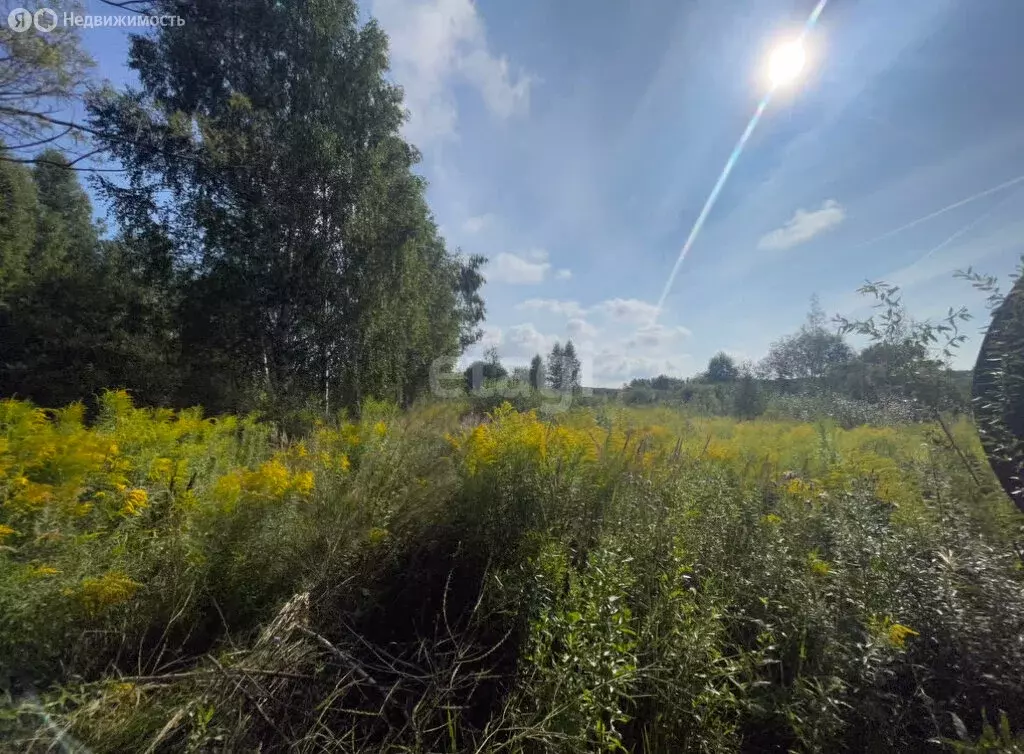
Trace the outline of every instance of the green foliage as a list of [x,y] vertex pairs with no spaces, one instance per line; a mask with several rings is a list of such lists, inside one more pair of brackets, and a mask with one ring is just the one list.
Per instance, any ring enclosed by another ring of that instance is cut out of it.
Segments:
[[[36,243],[38,210],[38,196],[31,172],[24,166],[0,159],[0,301],[6,301],[9,291],[22,282],[28,273],[31,256]],[[0,157],[6,155],[0,143]]]
[[398,135],[404,117],[400,89],[386,80],[387,39],[374,21],[360,26],[352,0],[290,3],[205,0],[186,4],[168,0],[154,3],[156,12],[182,16],[185,25],[161,27],[155,35],[133,37],[130,64],[143,83],[140,92],[102,92],[91,98],[90,112],[102,146],[127,167],[128,186],[105,180],[103,186],[125,235],[137,241],[141,267],[170,277],[170,289],[180,291],[181,403],[200,401],[212,411],[256,408],[282,416],[314,407],[327,414],[373,395],[407,404],[426,387],[435,360],[450,360],[479,334],[476,325],[483,316],[481,258],[449,254],[426,205],[424,181],[412,171],[420,155]]
[[735,381],[739,376],[740,372],[733,359],[724,352],[720,352],[712,357],[709,361],[705,377],[708,382],[715,383],[725,383]]
[[542,388],[546,383],[544,377],[544,364],[543,359],[540,354],[536,354],[531,361],[528,374],[528,383],[530,387],[536,390]]
[[947,365],[954,352],[967,337],[959,331],[959,324],[972,318],[964,307],[954,310],[951,306],[945,318],[937,322],[914,320],[906,310],[899,288],[882,282],[868,282],[859,289],[860,294],[874,296],[876,313],[866,320],[852,321],[842,317],[835,318],[841,334],[854,333],[868,338],[872,344],[857,357],[861,368],[852,373],[861,379],[860,387],[851,391],[857,397],[870,390],[872,398],[895,394],[912,399],[935,414],[963,408],[962,396]]
[[736,416],[745,419],[752,419],[761,415],[765,409],[765,403],[757,382],[752,374],[744,373],[739,380],[733,398],[733,411]]
[[[402,413],[393,403],[364,402],[359,422],[315,423],[304,440],[282,444],[259,422],[133,408],[125,393],[106,394],[95,425],[85,426],[80,406],[48,413],[14,401],[0,405],[0,664],[14,704],[0,723],[11,749],[51,744],[57,730],[95,751],[166,749],[405,751],[917,751],[938,740],[1006,746],[1007,733],[971,725],[991,709],[1022,709],[1024,582],[1012,538],[1020,517],[1005,501],[978,490],[930,426],[842,429],[781,421],[696,420],[667,409],[572,410],[550,422],[502,406],[479,424],[458,428],[459,407],[429,402]],[[972,454],[981,449],[959,424],[953,429]]]
[[976,741],[972,741],[962,720],[954,715],[954,721],[957,733],[961,737],[957,740],[950,739],[942,741],[958,754],[973,754],[977,752],[1000,752],[1004,754],[1018,754],[1024,751],[1024,735],[1015,736],[1011,730],[1009,718],[1005,712],[1000,712],[998,729],[992,725],[983,714],[984,720],[981,735]]
[[1024,410],[1024,279],[1019,277],[1009,293],[996,309],[983,341],[975,368],[972,390],[976,421],[990,463],[1003,488],[1020,509],[1024,510]]
[[[52,9],[60,20],[66,12],[82,12],[80,3],[61,0],[26,0],[15,5],[4,4],[4,22],[0,27],[0,103],[0,141],[11,149],[18,150],[50,142],[67,133],[73,138],[82,136],[82,131],[72,123],[64,124],[53,117],[54,103],[65,104],[81,95],[85,89],[94,61],[82,50],[78,27],[58,23],[53,31],[43,32],[34,27],[17,33],[6,22],[6,13],[18,6],[32,12],[42,8]],[[25,158],[0,151],[0,161]]]
[[768,353],[758,366],[758,371],[767,378],[783,380],[823,378],[841,369],[852,359],[853,353],[840,334],[829,332],[825,326],[825,316],[815,295],[806,322],[796,334],[788,336],[772,344]]
[[165,295],[147,283],[134,264],[128,240],[101,241],[87,197],[61,153],[47,149],[32,173],[22,166],[0,162],[0,183],[12,211],[4,226],[11,231],[0,240],[0,393],[30,398],[46,405],[59,405],[82,399],[92,402],[101,389],[112,386],[127,387],[145,403],[168,403],[174,398],[178,380],[174,326]]

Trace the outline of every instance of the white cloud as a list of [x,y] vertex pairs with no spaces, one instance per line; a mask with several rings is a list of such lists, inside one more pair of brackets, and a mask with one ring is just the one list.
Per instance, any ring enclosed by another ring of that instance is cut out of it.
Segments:
[[493,262],[489,262],[483,273],[488,282],[493,282],[513,284],[533,284],[542,282],[545,278],[551,267],[550,263],[543,261],[535,261],[509,253],[504,252],[499,254]]
[[528,259],[539,262],[544,262],[548,261],[549,256],[547,251],[543,249],[532,249],[527,251],[525,255]]
[[507,118],[528,108],[530,87],[532,83],[532,77],[522,73],[513,84],[507,57],[496,58],[488,52],[485,44],[472,50],[459,60],[459,69],[467,79],[477,87],[491,112],[502,118]]
[[450,86],[461,79],[476,88],[489,110],[497,117],[504,118],[528,111],[531,77],[524,73],[512,74],[507,58],[494,55],[489,48],[484,24],[472,0],[373,0],[372,12],[389,36],[391,69],[396,81],[400,82],[405,92],[405,103],[411,114],[405,134],[420,147],[430,141],[454,136],[458,114]]
[[653,322],[658,311],[656,305],[636,299],[629,299],[615,298],[603,302],[594,307],[595,310],[616,321],[645,325]]
[[468,234],[474,234],[478,233],[493,223],[494,219],[494,215],[486,213],[481,215],[468,218],[462,223],[462,230]]
[[626,345],[632,348],[663,348],[668,347],[691,335],[690,331],[683,326],[670,327],[654,323],[641,326],[628,341]]
[[594,337],[599,333],[598,329],[580,317],[572,317],[567,323],[566,328],[570,337],[578,339],[589,339]]
[[476,345],[481,350],[485,350],[493,346],[497,346],[501,344],[503,334],[501,328],[493,327],[483,327],[482,334]]
[[546,354],[550,351],[557,339],[555,336],[544,334],[538,331],[532,323],[525,323],[509,328],[500,349],[503,356],[514,358],[529,358],[538,353]]
[[593,374],[596,386],[616,386],[635,377],[653,377],[662,374],[673,375],[682,375],[686,369],[690,356],[686,354],[680,354],[670,358],[651,356],[640,356],[609,349],[605,349],[595,354]]
[[555,279],[560,280],[567,280],[571,278],[572,274],[571,270],[567,269],[558,269],[555,274]]
[[824,202],[820,209],[810,211],[798,208],[792,218],[782,227],[771,231],[762,236],[756,247],[761,250],[782,250],[804,243],[842,222],[845,218],[845,209],[834,200],[829,199]]
[[516,308],[540,311],[546,311],[556,315],[568,317],[580,317],[585,313],[585,309],[580,304],[575,301],[569,301],[553,299],[528,299],[518,304]]

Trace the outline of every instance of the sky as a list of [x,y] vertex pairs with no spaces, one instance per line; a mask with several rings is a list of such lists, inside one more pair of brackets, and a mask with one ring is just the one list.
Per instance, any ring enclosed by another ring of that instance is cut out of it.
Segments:
[[[430,206],[451,250],[487,256],[484,337],[463,358],[468,362],[493,345],[512,367],[570,337],[581,355],[584,385],[616,387],[635,377],[695,374],[721,349],[741,360],[762,358],[772,342],[800,327],[815,293],[828,313],[864,317],[871,311],[856,290],[867,278],[898,284],[913,315],[933,319],[963,304],[977,315],[953,366],[972,366],[985,316],[983,296],[952,274],[968,266],[1006,279],[1024,252],[1024,105],[1019,76],[1024,67],[1024,1],[1007,0],[829,0],[806,40],[807,64],[800,79],[775,92],[658,310],[657,305],[691,227],[767,88],[766,61],[774,46],[798,34],[815,3],[807,0],[647,0],[643,2],[575,0],[366,0],[361,16],[376,18],[391,39],[391,77],[403,87],[409,115],[404,134],[421,150]],[[98,64],[98,75],[119,86],[129,82],[126,31],[114,28],[82,30],[83,42]],[[88,13],[110,13],[109,6],[89,0]]]

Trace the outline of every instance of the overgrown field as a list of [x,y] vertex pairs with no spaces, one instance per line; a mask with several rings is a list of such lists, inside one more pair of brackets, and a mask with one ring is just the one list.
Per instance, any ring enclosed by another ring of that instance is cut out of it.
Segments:
[[360,421],[317,426],[303,439],[286,441],[258,421],[136,409],[124,393],[107,393],[96,421],[85,426],[81,406],[48,412],[15,400],[0,403],[0,673],[8,703],[0,727],[0,747],[20,751],[83,745],[96,752],[161,751],[659,752],[952,750],[952,740],[979,740],[984,721],[1024,727],[1024,573],[1015,546],[1022,519],[995,484],[967,421],[952,427],[957,447],[935,426],[841,428],[827,424],[694,418],[666,409],[588,408],[545,420],[504,407],[481,423],[461,420],[455,403],[426,405],[401,414],[383,405],[366,405]]

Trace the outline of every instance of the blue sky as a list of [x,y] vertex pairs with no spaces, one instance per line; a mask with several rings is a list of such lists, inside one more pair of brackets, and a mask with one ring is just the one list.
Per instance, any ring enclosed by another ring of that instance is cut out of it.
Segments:
[[[392,75],[405,89],[410,115],[406,135],[422,150],[432,209],[451,247],[488,256],[486,334],[467,359],[493,344],[512,365],[571,336],[582,354],[585,384],[615,386],[635,376],[694,374],[720,349],[742,358],[760,358],[774,339],[799,327],[814,292],[829,313],[866,314],[855,289],[868,277],[900,284],[915,315],[933,318],[962,303],[983,316],[982,298],[951,273],[968,265],[1005,277],[1024,251],[1024,179],[904,228],[917,220],[1024,175],[1024,103],[1018,78],[1024,69],[1024,2],[1017,0],[830,0],[807,40],[808,62],[802,79],[774,96],[687,257],[655,322],[655,307],[689,230],[767,86],[764,61],[775,44],[798,33],[814,3],[779,0],[645,0],[641,3],[532,0],[371,0],[363,9],[377,18],[392,38]],[[82,33],[103,77],[124,84],[127,41],[122,29],[91,29]],[[956,364],[969,367],[979,345],[973,337]],[[89,11],[104,14],[110,8],[90,0]]]

